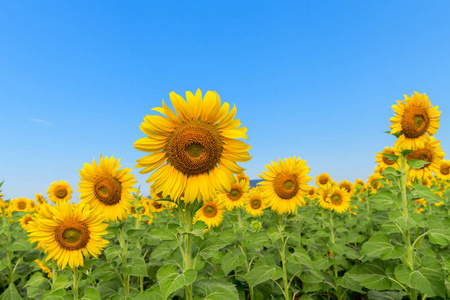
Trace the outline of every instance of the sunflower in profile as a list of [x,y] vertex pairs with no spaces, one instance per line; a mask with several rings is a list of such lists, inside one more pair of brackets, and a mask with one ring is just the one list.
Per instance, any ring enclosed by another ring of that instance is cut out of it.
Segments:
[[196,213],[194,217],[194,223],[199,220],[205,222],[209,230],[209,228],[218,226],[222,222],[225,210],[224,205],[215,197],[207,201],[203,200],[203,205]]
[[151,212],[155,213],[159,213],[167,209],[166,201],[159,201],[151,199],[148,206]]
[[28,214],[19,219],[21,227],[25,230],[27,230],[28,229],[28,225],[30,221],[33,221],[33,218],[31,214]]
[[384,185],[379,181],[384,178],[380,175],[376,173],[370,175],[368,179],[367,185],[370,193],[371,193],[375,194],[377,190],[383,187]]
[[250,189],[250,180],[248,176],[243,173],[236,175],[236,178],[237,182],[244,186],[245,189],[248,190]]
[[50,201],[54,203],[64,202],[68,202],[71,198],[72,194],[72,190],[70,186],[66,181],[60,180],[59,182],[57,181],[53,182],[49,187],[47,191],[48,196]]
[[170,98],[175,112],[162,101],[162,106],[152,109],[164,115],[147,115],[140,127],[147,136],[136,141],[133,146],[138,150],[151,153],[137,161],[136,168],[144,168],[139,172],[144,174],[154,171],[146,182],[152,183],[158,193],[162,192],[164,197],[169,195],[171,199],[176,200],[184,193],[186,202],[191,202],[211,199],[217,191],[225,193],[236,179],[233,174],[240,174],[245,170],[236,164],[239,162],[245,162],[251,159],[248,152],[250,146],[237,139],[248,139],[245,127],[237,128],[241,125],[239,120],[234,118],[236,114],[236,108],[229,110],[229,103],[222,104],[219,96],[216,92],[207,91],[203,99],[201,91],[197,90],[195,96],[190,92],[186,92],[186,101],[176,93],[170,92]]
[[401,134],[398,138],[394,145],[396,149],[402,150],[409,149],[413,150],[423,148],[427,137],[436,134],[439,127],[439,118],[441,113],[438,109],[438,106],[432,107],[427,95],[414,92],[411,98],[404,94],[406,100],[397,100],[397,105],[391,105],[396,115],[389,120],[392,122],[391,129],[391,134]]
[[315,181],[319,188],[320,187],[325,186],[332,182],[331,177],[326,173],[322,173],[316,177]]
[[279,158],[278,163],[274,162],[270,165],[264,166],[269,170],[261,172],[265,175],[258,175],[263,181],[259,183],[262,197],[267,201],[267,205],[280,214],[287,213],[292,213],[296,210],[297,206],[304,206],[305,202],[304,198],[309,188],[307,184],[312,178],[307,175],[310,170],[310,168],[306,166],[306,161],[303,160],[294,156],[293,158],[287,158],[283,161]]
[[329,209],[336,211],[337,213],[341,213],[346,211],[350,206],[350,204],[351,200],[349,195],[345,189],[335,186],[330,189],[327,196],[328,199]]
[[362,193],[366,190],[366,183],[361,179],[356,179],[354,183],[355,191],[356,194],[358,195]]
[[330,199],[328,198],[329,194],[335,187],[336,186],[331,183],[328,184],[323,186],[321,186],[317,191],[318,196],[318,200],[317,204],[321,207],[325,209],[331,209]]
[[354,185],[346,180],[341,180],[338,186],[340,188],[342,188],[346,190],[350,197],[355,193],[355,190]]
[[392,160],[382,154],[394,155],[399,156],[401,154],[392,147],[385,147],[383,151],[379,153],[376,153],[375,160],[375,161],[381,169],[382,170],[383,170],[388,167],[391,167],[397,170],[399,170],[400,158],[395,159],[397,160]]
[[68,263],[70,268],[84,266],[84,261],[83,256],[87,258],[91,253],[96,259],[109,242],[100,236],[107,234],[106,228],[109,224],[103,223],[103,215],[97,211],[90,208],[89,205],[81,203],[75,207],[66,202],[60,202],[50,209],[53,215],[53,219],[42,219],[36,218],[35,221],[40,230],[29,234],[32,242],[38,241],[42,243],[47,254],[46,261],[51,259],[57,261],[57,265],[63,270]]
[[220,193],[220,191],[217,195],[218,199],[226,206],[226,209],[230,211],[236,208],[241,208],[244,204],[244,200],[246,196],[248,189],[249,185],[247,185],[245,181],[242,181],[236,180],[236,182],[232,184],[231,185],[230,190],[225,192]]
[[417,149],[410,153],[406,156],[406,160],[421,160],[429,163],[418,169],[410,169],[409,175],[411,179],[416,179],[421,180],[426,177],[432,176],[433,171],[435,173],[439,172],[440,165],[445,155],[440,145],[440,141],[435,141],[435,137],[427,137],[422,148]]
[[47,274],[48,278],[52,278],[52,271],[46,266],[45,266],[44,262],[39,260],[40,259],[36,259],[34,262],[36,263],[41,270]]
[[121,220],[127,218],[130,207],[129,201],[133,199],[132,192],[138,193],[139,191],[131,186],[137,183],[135,176],[130,173],[132,169],[126,168],[119,170],[120,166],[120,159],[116,159],[112,157],[105,156],[104,158],[100,157],[99,165],[93,160],[92,165],[85,163],[80,173],[81,181],[78,191],[80,194],[81,202],[88,203],[93,210],[103,214],[106,222]]
[[442,180],[449,180],[450,178],[450,161],[448,160],[442,160],[439,166],[439,168],[435,173],[437,177],[438,178]]
[[39,205],[41,205],[48,202],[46,200],[42,195],[43,194],[38,194],[40,193],[36,194],[35,199],[38,204]]
[[246,211],[254,216],[259,216],[263,214],[263,211],[267,206],[264,200],[261,195],[260,187],[256,187],[251,189],[245,198],[245,209]]

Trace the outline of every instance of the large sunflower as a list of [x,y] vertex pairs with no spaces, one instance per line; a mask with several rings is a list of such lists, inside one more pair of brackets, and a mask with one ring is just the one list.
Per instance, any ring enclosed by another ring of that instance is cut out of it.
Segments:
[[125,168],[118,170],[121,166],[119,165],[120,159],[116,159],[112,157],[105,156],[104,158],[100,157],[100,163],[98,164],[93,160],[92,165],[85,163],[80,173],[81,180],[78,191],[83,202],[88,203],[92,209],[103,214],[106,222],[121,220],[127,218],[130,207],[129,201],[133,199],[132,192],[138,193],[139,191],[131,186],[137,183],[135,176],[130,173],[131,169]]
[[89,205],[80,203],[80,205],[72,206],[66,202],[59,202],[54,207],[50,207],[53,217],[52,219],[44,218],[35,218],[39,230],[30,233],[30,241],[35,242],[40,242],[47,254],[46,260],[57,260],[57,265],[64,269],[67,264],[72,268],[84,265],[83,255],[87,258],[90,254],[97,258],[101,251],[109,242],[100,236],[107,234],[106,228],[109,224],[103,223],[103,217],[98,211],[90,209]]
[[239,120],[234,118],[236,114],[236,106],[229,112],[229,103],[222,104],[218,93],[208,91],[202,100],[201,90],[197,90],[195,96],[190,92],[186,92],[187,103],[179,94],[171,92],[170,97],[175,113],[163,101],[162,106],[152,109],[164,115],[147,115],[140,127],[147,136],[136,141],[133,146],[138,150],[151,153],[137,161],[136,167],[144,169],[139,172],[144,174],[154,171],[146,182],[152,183],[158,193],[162,191],[164,197],[169,196],[176,201],[184,192],[186,202],[212,198],[217,190],[221,192],[227,191],[236,180],[233,174],[243,173],[244,169],[238,166],[236,162],[245,162],[251,159],[248,152],[250,146],[236,139],[240,138],[248,139],[245,127],[237,128],[241,125]]
[[298,206],[303,206],[305,203],[304,197],[309,189],[307,184],[312,178],[307,175],[310,170],[310,168],[306,166],[306,161],[303,160],[294,156],[293,158],[287,158],[283,161],[279,159],[278,163],[272,161],[272,165],[268,165],[264,166],[270,171],[263,171],[264,175],[259,175],[264,181],[260,182],[261,190],[261,194],[273,211],[277,211],[279,214],[288,213],[293,213]]
[[53,182],[49,187],[47,191],[48,196],[50,201],[54,203],[63,202],[68,202],[71,198],[72,194],[72,190],[70,186],[66,181],[60,180],[59,182],[57,181]]
[[432,172],[436,173],[440,171],[439,170],[441,162],[445,155],[442,151],[442,147],[439,145],[440,141],[435,141],[435,137],[426,137],[423,147],[415,150],[407,155],[406,160],[422,160],[430,163],[425,165],[419,169],[411,169],[409,175],[411,179],[416,179],[422,180],[422,178],[432,175]]
[[211,199],[213,200],[203,201],[203,205],[196,213],[194,219],[194,223],[199,220],[204,221],[209,228],[218,226],[222,222],[225,210],[224,205],[215,197]]
[[390,127],[391,129],[391,134],[399,133],[400,135],[394,145],[398,150],[410,149],[414,150],[423,148],[427,137],[436,134],[439,127],[439,119],[441,112],[437,110],[438,106],[432,107],[427,95],[414,92],[410,99],[407,95],[404,95],[406,100],[397,100],[397,105],[391,105],[396,115],[389,120],[393,123]]

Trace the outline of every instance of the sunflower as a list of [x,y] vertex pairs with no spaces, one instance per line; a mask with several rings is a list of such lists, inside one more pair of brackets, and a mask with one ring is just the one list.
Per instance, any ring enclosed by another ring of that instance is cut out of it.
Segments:
[[43,194],[38,194],[40,193],[36,194],[35,199],[38,204],[39,205],[43,205],[41,204],[47,203],[47,202],[43,196],[41,195]]
[[341,180],[338,186],[340,188],[344,188],[346,190],[350,197],[355,193],[355,190],[354,185],[346,180]]
[[149,207],[150,211],[154,213],[158,213],[163,211],[167,209],[166,201],[161,201],[153,200],[154,199],[150,200]]
[[143,174],[154,171],[147,181],[153,184],[157,192],[163,192],[164,197],[169,196],[176,201],[184,191],[186,202],[200,201],[204,199],[212,199],[217,189],[220,193],[227,191],[236,178],[232,175],[241,173],[245,170],[238,166],[236,162],[245,162],[251,159],[248,152],[250,146],[236,139],[248,139],[245,127],[237,128],[241,125],[239,119],[234,119],[236,112],[235,106],[230,112],[228,102],[222,105],[218,94],[210,91],[206,92],[203,101],[201,91],[197,90],[195,96],[190,92],[186,92],[187,102],[180,96],[173,92],[170,93],[171,102],[175,109],[175,113],[162,101],[162,107],[152,109],[163,114],[164,116],[153,115],[145,117],[140,127],[147,136],[136,141],[133,146],[138,150],[151,153],[137,161],[136,167],[144,169],[139,172]]
[[385,147],[383,151],[379,153],[376,153],[375,160],[376,163],[378,163],[378,166],[383,170],[388,167],[391,167],[395,169],[399,170],[400,159],[398,157],[397,160],[392,160],[387,157],[383,154],[395,155],[400,156],[400,154],[395,148],[391,147]]
[[245,204],[246,202],[245,209],[246,211],[254,216],[259,216],[264,213],[263,212],[267,205],[261,196],[261,192],[260,187],[256,187],[251,189],[245,198]]
[[356,194],[358,195],[362,193],[366,190],[366,183],[361,179],[356,179],[354,183],[355,191]]
[[49,278],[52,278],[52,271],[46,266],[45,266],[44,262],[39,260],[40,259],[36,259],[34,262],[37,264],[40,269],[46,273]]
[[75,208],[66,202],[59,202],[53,207],[49,207],[54,219],[44,219],[36,218],[36,222],[39,230],[29,234],[32,242],[41,241],[47,254],[46,261],[51,259],[57,261],[57,265],[63,269],[67,264],[72,268],[84,265],[83,255],[87,258],[90,254],[97,258],[101,251],[109,242],[100,236],[107,234],[106,229],[109,225],[103,222],[103,215],[97,211],[90,208],[88,204],[80,203]]
[[279,214],[288,213],[293,213],[298,206],[304,206],[305,202],[304,197],[309,189],[307,184],[312,178],[307,175],[310,170],[310,168],[306,166],[306,161],[303,160],[294,156],[293,158],[286,158],[283,162],[280,158],[277,163],[272,161],[272,165],[268,165],[264,166],[270,171],[263,171],[264,175],[259,175],[264,181],[260,182],[261,190],[261,195],[273,211],[277,211]]
[[31,201],[32,200],[20,197],[17,199],[12,199],[9,207],[11,211],[11,212],[16,211],[27,212],[31,212],[35,210],[31,208]]
[[317,191],[318,197],[318,201],[316,204],[325,209],[331,209],[331,207],[330,200],[328,196],[332,189],[336,187],[331,183],[328,184],[323,186],[321,186]]
[[49,187],[47,191],[48,196],[50,201],[54,203],[63,202],[68,202],[71,198],[72,194],[72,190],[70,186],[66,181],[60,180],[59,182],[57,181],[53,182]]
[[440,179],[445,180],[449,180],[450,178],[450,161],[448,160],[442,160],[437,171],[435,171],[436,176]]
[[27,230],[28,229],[28,225],[30,221],[33,221],[33,218],[31,214],[28,214],[19,219],[20,223],[20,224],[24,230]]
[[376,193],[376,189],[377,190],[383,187],[383,184],[379,181],[384,178],[380,175],[376,173],[370,175],[368,179],[367,185],[370,193]]
[[406,100],[397,100],[397,105],[391,105],[396,115],[389,120],[393,123],[390,127],[391,129],[391,134],[399,133],[400,135],[394,145],[398,150],[410,149],[414,150],[423,148],[427,135],[430,136],[436,134],[439,127],[439,119],[441,112],[437,110],[438,106],[432,107],[427,95],[414,92],[410,99],[407,95],[404,95]]
[[306,195],[307,198],[314,201],[315,200],[316,200],[318,196],[317,192],[318,194],[318,190],[317,188],[313,186],[309,186],[309,188]]
[[340,188],[335,186],[336,187],[331,188],[327,196],[329,205],[329,209],[336,211],[337,213],[341,213],[347,210],[350,206],[350,204],[351,200],[349,195],[345,189],[344,188]]
[[81,201],[89,204],[92,209],[103,214],[106,222],[121,220],[127,218],[130,207],[129,201],[133,199],[132,192],[138,193],[139,191],[131,186],[137,183],[135,176],[130,173],[132,169],[126,168],[119,170],[121,166],[119,165],[120,159],[106,156],[103,159],[100,155],[100,160],[98,165],[93,159],[92,165],[85,163],[82,170],[80,171],[81,183],[78,183]]
[[325,186],[330,183],[332,181],[330,177],[327,173],[322,173],[316,177],[315,181],[318,186],[318,187]]
[[224,205],[215,197],[208,201],[203,200],[203,205],[196,213],[194,217],[194,223],[199,220],[205,222],[208,228],[219,226],[218,225],[222,222],[225,210]]
[[236,178],[237,179],[235,183],[231,184],[230,190],[225,192],[220,193],[220,191],[217,195],[218,199],[225,205],[227,210],[231,211],[235,208],[239,208],[243,206],[244,204],[244,200],[248,190],[249,185],[248,184],[247,186],[245,181],[240,181]]
[[419,169],[410,169],[409,175],[411,179],[417,179],[422,180],[422,178],[432,175],[432,171],[433,172],[438,174],[441,162],[445,155],[442,151],[442,147],[439,145],[440,141],[435,141],[435,137],[429,137],[425,139],[423,147],[415,150],[406,156],[406,160],[422,160],[430,163],[425,165]]
[[248,176],[243,173],[239,174],[236,177],[237,182],[244,186],[245,189],[248,190],[249,190],[250,186],[250,180]]

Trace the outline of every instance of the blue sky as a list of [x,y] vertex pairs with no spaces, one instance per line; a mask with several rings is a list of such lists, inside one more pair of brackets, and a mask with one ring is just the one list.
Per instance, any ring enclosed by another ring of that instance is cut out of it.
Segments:
[[49,185],[56,180],[67,180],[74,190],[74,198],[78,196],[79,169],[101,154],[121,158],[122,166],[133,168],[144,194],[148,192],[147,175],[140,175],[135,167],[136,160],[145,154],[133,148],[133,143],[144,135],[139,128],[142,119],[174,91],[184,97],[185,91],[216,90],[224,102],[237,105],[237,117],[248,130],[251,161],[242,164],[251,179],[256,179],[270,161],[296,155],[306,160],[312,177],[327,171],[334,180],[361,178],[365,180],[373,171],[375,154],[396,141],[385,132],[390,125],[389,118],[394,115],[391,105],[416,91],[427,94],[433,105],[438,105],[442,114],[437,137],[444,151],[449,151],[450,121],[450,21],[448,14],[450,3],[446,1],[135,1],[5,1],[0,3],[0,180],[4,180],[4,198],[33,197],[37,193],[45,194]]

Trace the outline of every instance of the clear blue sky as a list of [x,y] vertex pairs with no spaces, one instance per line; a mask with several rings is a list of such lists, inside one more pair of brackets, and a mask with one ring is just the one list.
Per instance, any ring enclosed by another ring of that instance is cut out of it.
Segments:
[[439,105],[442,116],[437,136],[445,152],[450,150],[450,22],[449,1],[122,1],[2,1],[0,7],[0,180],[4,180],[4,198],[33,197],[37,193],[45,194],[52,181],[67,180],[78,197],[79,170],[101,154],[121,158],[122,165],[134,169],[144,194],[148,192],[147,175],[140,175],[134,165],[144,153],[133,149],[133,143],[145,135],[138,129],[143,118],[173,91],[185,97],[185,91],[216,90],[223,100],[237,106],[237,117],[248,130],[251,161],[242,164],[251,179],[256,179],[270,161],[296,155],[306,160],[312,177],[327,171],[334,180],[361,178],[365,180],[373,171],[375,153],[394,143],[394,138],[384,132],[390,125],[389,118],[394,115],[391,106],[405,94],[427,93],[433,105]]

